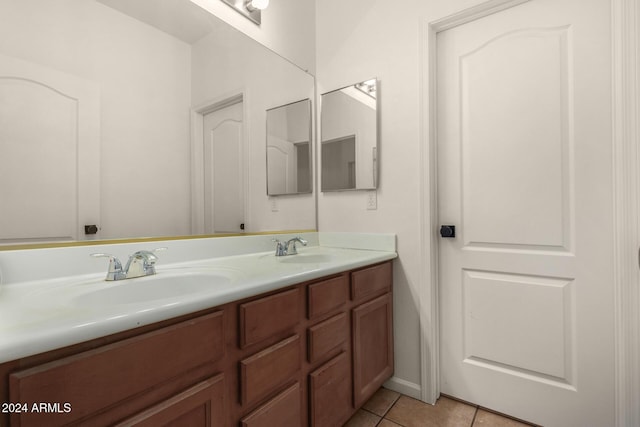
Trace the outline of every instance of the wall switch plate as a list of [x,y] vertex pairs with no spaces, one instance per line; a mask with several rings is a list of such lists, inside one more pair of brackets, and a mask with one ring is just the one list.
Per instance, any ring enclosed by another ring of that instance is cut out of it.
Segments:
[[375,190],[371,190],[367,192],[367,210],[376,210],[377,208],[377,191]]
[[278,212],[278,210],[277,199],[274,197],[273,196],[270,200],[271,211],[274,212]]

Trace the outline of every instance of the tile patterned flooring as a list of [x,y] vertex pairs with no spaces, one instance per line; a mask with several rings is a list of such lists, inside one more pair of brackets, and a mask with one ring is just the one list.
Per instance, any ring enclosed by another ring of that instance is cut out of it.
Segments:
[[382,387],[343,427],[528,427],[532,425],[493,413],[481,408],[445,397],[441,397],[435,405],[430,405]]

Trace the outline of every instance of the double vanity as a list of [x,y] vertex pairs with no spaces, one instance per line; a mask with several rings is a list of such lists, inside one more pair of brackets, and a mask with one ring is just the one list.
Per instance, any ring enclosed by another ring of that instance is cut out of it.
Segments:
[[[0,288],[0,402],[4,405],[0,425],[22,426],[89,425],[117,425],[300,426],[341,426],[393,373],[392,294],[392,261],[396,256],[394,235],[344,235],[337,233],[304,233],[305,247],[298,246],[297,254],[276,253],[272,237],[289,242],[295,235],[200,239],[189,241],[153,242],[169,248],[158,254],[154,274],[128,279],[105,281],[106,260],[89,258],[91,247],[72,248],[76,255],[82,254],[93,271],[86,274],[12,282],[6,280],[21,277],[12,267],[20,265],[20,254],[0,253],[0,267],[5,269],[5,283]],[[143,250],[139,243],[100,249],[132,253]],[[41,256],[49,258],[70,256],[60,247]],[[101,274],[93,272],[98,267],[105,268]]]

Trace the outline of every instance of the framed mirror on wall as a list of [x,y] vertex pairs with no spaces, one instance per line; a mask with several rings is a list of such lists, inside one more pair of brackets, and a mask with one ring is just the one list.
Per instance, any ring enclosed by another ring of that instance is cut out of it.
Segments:
[[[0,1],[0,119],[10,120],[13,125],[0,128],[0,177],[0,202],[12,206],[11,215],[0,215],[0,246],[114,239],[125,239],[201,235],[225,232],[253,232],[316,229],[315,199],[311,195],[282,199],[275,213],[266,194],[266,109],[315,96],[315,77],[188,0],[112,0],[52,2],[48,0]],[[218,118],[210,116],[221,107],[233,104],[237,114]],[[232,174],[226,166],[235,164]]]
[[375,78],[322,94],[321,99],[321,188],[322,192],[353,190],[368,190],[377,188],[378,174],[378,125],[379,103],[379,82]]
[[306,99],[267,110],[266,136],[267,156],[267,194],[270,196],[312,193],[312,148],[311,99]]

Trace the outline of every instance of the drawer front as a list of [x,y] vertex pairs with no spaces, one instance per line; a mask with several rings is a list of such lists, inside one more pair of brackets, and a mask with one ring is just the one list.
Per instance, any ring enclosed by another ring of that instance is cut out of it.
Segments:
[[314,363],[326,356],[333,350],[339,348],[342,344],[348,340],[349,332],[349,327],[348,318],[346,313],[341,313],[308,329],[308,359],[310,363]]
[[338,308],[347,302],[348,296],[348,286],[349,276],[346,274],[339,277],[312,284],[308,286],[308,318],[313,319],[317,317],[330,312]]
[[289,381],[301,368],[300,335],[294,335],[240,362],[241,396],[241,404],[250,405],[265,397],[270,393],[275,391]]
[[11,374],[10,379],[10,397],[12,402],[68,402],[71,406],[71,412],[58,414],[34,413],[14,414],[11,422],[23,426],[62,425],[92,414],[111,405],[135,395],[199,366],[221,359],[224,355],[224,344],[223,311],[214,313],[92,350]]
[[391,262],[382,264],[356,271],[351,273],[352,283],[351,296],[353,301],[359,301],[367,298],[372,297],[391,290],[392,282],[392,266]]
[[343,425],[348,419],[351,414],[352,409],[350,360],[344,352],[311,373],[309,377],[310,411],[311,427],[333,427]]
[[299,427],[301,424],[301,393],[300,382],[296,383],[263,405],[241,420],[241,427]]
[[259,342],[287,329],[294,328],[298,323],[300,316],[300,302],[299,298],[300,292],[299,288],[283,292],[246,303],[241,304],[239,309],[240,321],[240,347],[242,348]]
[[167,400],[156,405],[133,417],[117,424],[116,427],[127,427],[131,426],[142,427],[169,426],[183,426],[224,427],[226,418],[224,411],[224,397],[225,391],[224,376],[222,374],[202,382]]

